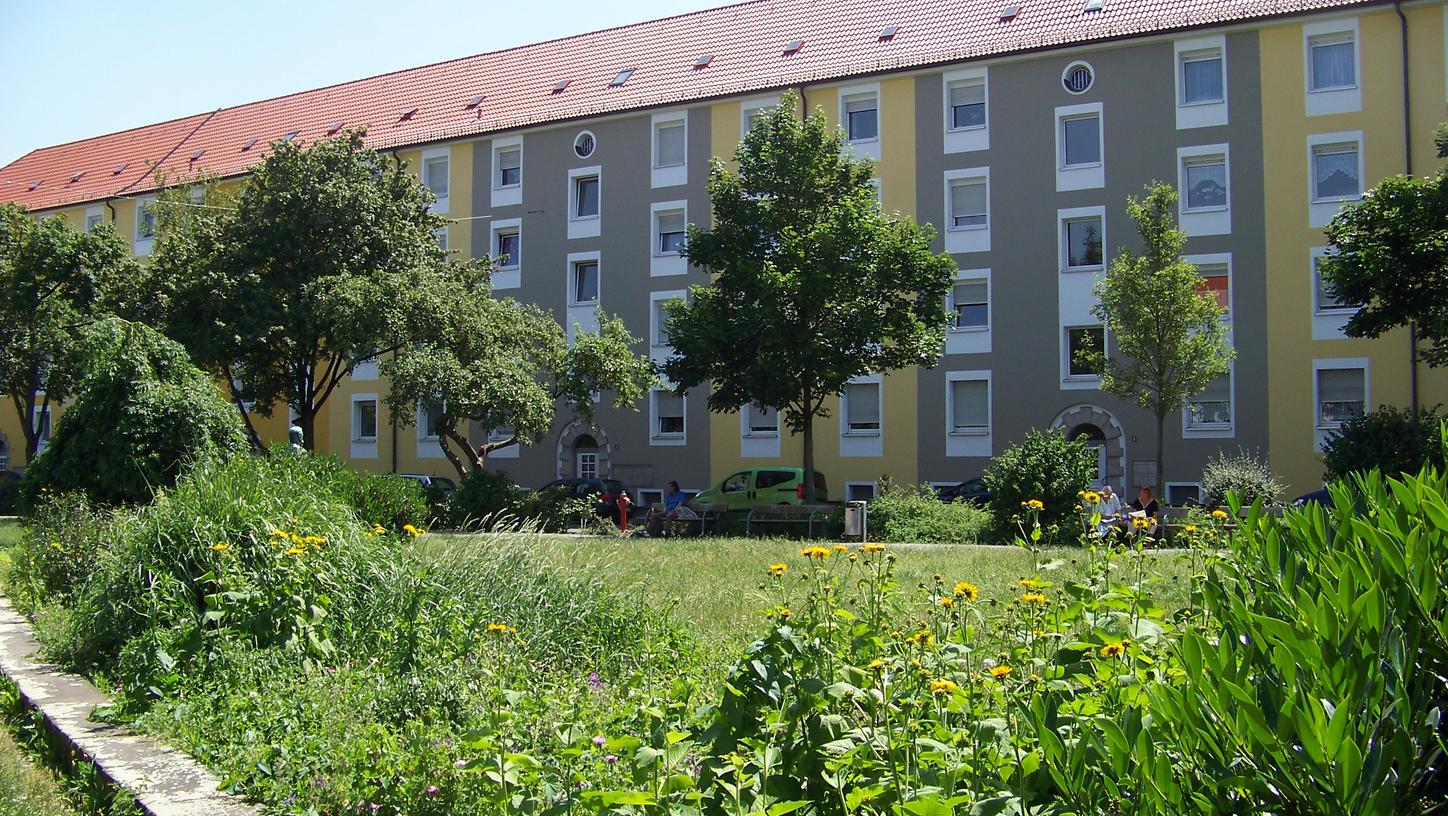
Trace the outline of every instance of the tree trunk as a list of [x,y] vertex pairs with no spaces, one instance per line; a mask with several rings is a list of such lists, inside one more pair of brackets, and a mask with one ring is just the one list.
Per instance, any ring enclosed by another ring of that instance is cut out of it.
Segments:
[[298,407],[298,415],[297,424],[302,430],[304,449],[309,452],[315,452],[316,446],[314,436],[316,408],[308,403]]
[[1165,499],[1164,446],[1164,427],[1165,413],[1156,413],[1156,475],[1154,488],[1157,492],[1158,501],[1164,503]]
[[806,504],[814,504],[816,500],[814,474],[813,428],[812,393],[807,388],[802,401],[805,408],[803,435],[803,471],[804,499]]
[[438,428],[439,445],[444,455],[454,467],[459,477],[460,482],[467,477],[467,471],[463,461],[453,450],[449,442],[454,434],[450,429]]
[[246,409],[244,399],[235,384],[236,380],[231,365],[223,366],[223,375],[227,380],[229,392],[241,416],[250,443],[254,451],[265,451],[258,434],[250,417],[250,412]]
[[25,463],[28,468],[33,462],[38,444],[39,435],[34,426],[34,417],[35,397],[33,393],[23,397],[12,393],[12,400],[20,421],[20,425],[24,440]]

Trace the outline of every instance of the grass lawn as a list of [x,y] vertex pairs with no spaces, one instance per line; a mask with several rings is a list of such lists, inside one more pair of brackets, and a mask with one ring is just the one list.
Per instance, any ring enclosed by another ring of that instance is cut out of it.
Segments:
[[[656,607],[676,603],[675,614],[708,645],[732,656],[765,630],[761,610],[771,603],[761,588],[769,563],[786,562],[796,571],[805,568],[799,553],[802,543],[796,540],[745,538],[685,538],[681,539],[540,537],[539,550],[545,561],[566,572],[598,580],[613,588],[638,595]],[[953,547],[895,546],[897,584],[909,594],[921,583],[932,583],[937,573],[949,585],[961,580],[977,584],[986,600],[1004,601],[1020,591],[1015,582],[1032,572],[1032,553],[1019,547],[962,545]],[[1145,553],[1147,578],[1156,583],[1152,590],[1164,607],[1174,609],[1186,604],[1188,560],[1178,552]],[[1058,584],[1081,578],[1085,571],[1084,553],[1075,547],[1046,550],[1041,556],[1042,563],[1055,563],[1039,577]],[[1124,570],[1134,556],[1128,555],[1116,562]],[[1123,574],[1120,581],[1135,580]]]
[[75,812],[67,803],[52,774],[42,767],[34,763],[22,752],[7,729],[0,728],[0,816],[72,816]]
[[21,536],[21,528],[17,520],[0,520],[0,550],[19,543]]

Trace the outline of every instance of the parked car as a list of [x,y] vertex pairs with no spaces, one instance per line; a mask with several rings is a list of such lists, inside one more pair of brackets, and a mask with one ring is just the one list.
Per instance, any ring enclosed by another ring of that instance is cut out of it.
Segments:
[[[801,505],[805,503],[803,473],[803,468],[776,468],[745,469],[729,475],[718,484],[697,494],[690,503],[695,505],[724,504],[734,508],[746,508],[762,505]],[[828,503],[827,484],[824,475],[816,471],[814,475],[815,503]]]
[[452,479],[444,476],[404,473],[396,474],[403,478],[415,481],[426,490],[434,488],[444,494],[449,494],[457,491],[457,485]]
[[938,499],[947,502],[960,501],[979,506],[983,506],[989,503],[992,494],[986,487],[982,477],[975,477],[961,482],[955,485],[938,487],[936,491]]
[[1318,490],[1307,493],[1293,500],[1292,506],[1300,508],[1312,503],[1317,503],[1325,505],[1330,505],[1332,501],[1329,489],[1323,488]]
[[595,511],[597,516],[617,522],[619,517],[619,497],[628,497],[629,503],[633,503],[622,482],[615,479],[591,479],[573,478],[556,480],[539,487],[537,492],[550,491],[562,491],[569,495],[581,498],[596,498]]

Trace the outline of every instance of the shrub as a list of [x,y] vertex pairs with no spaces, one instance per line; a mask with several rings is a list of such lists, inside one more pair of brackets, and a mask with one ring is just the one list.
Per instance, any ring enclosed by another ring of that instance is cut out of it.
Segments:
[[562,532],[577,526],[586,526],[595,513],[597,502],[592,498],[580,498],[567,491],[558,489],[532,491],[524,496],[519,513],[525,521],[543,532]]
[[1273,476],[1269,464],[1253,453],[1240,449],[1235,454],[1220,452],[1213,458],[1208,460],[1202,475],[1202,489],[1203,503],[1209,507],[1219,507],[1227,504],[1228,493],[1235,493],[1243,505],[1250,505],[1259,498],[1268,503],[1278,500],[1283,489],[1281,483]]
[[19,490],[19,480],[11,477],[5,473],[0,473],[0,515],[11,515],[15,513]]
[[398,533],[409,525],[419,528],[426,526],[429,515],[429,508],[424,490],[416,481],[391,474],[372,474],[360,476],[357,480],[350,497],[350,505],[361,520],[380,525]]
[[12,549],[5,582],[7,590],[22,611],[32,613],[40,606],[42,599],[49,603],[67,603],[93,570],[102,545],[101,536],[107,515],[93,507],[81,493],[70,493],[43,499],[28,521],[20,544]]
[[1340,429],[1330,433],[1324,447],[1325,480],[1332,480],[1375,469],[1388,476],[1417,472],[1426,465],[1443,468],[1444,461],[1439,429],[1443,419],[1436,409],[1419,411],[1416,417],[1411,411],[1389,406],[1384,406],[1344,423]]
[[1045,506],[1038,516],[1046,540],[1062,543],[1079,537],[1079,520],[1075,510],[1079,492],[1089,486],[1097,471],[1097,456],[1082,439],[1067,441],[1060,430],[1047,431],[1031,430],[1020,443],[1011,446],[997,456],[982,476],[991,494],[991,507],[997,523],[1006,535],[1016,531],[1012,519],[1021,518],[1024,503],[1036,499]]
[[133,504],[147,502],[155,490],[174,484],[186,468],[198,463],[223,459],[248,449],[237,410],[226,402],[211,379],[191,363],[182,347],[144,325],[111,319],[90,328],[82,374],[76,395],[67,405],[45,452],[28,468],[21,485],[19,507],[23,513],[34,507],[42,487],[54,493],[80,491],[99,504]]
[[881,493],[868,506],[868,525],[870,537],[893,542],[923,542],[949,544],[979,541],[990,529],[992,520],[989,512],[962,502],[941,502],[929,484],[913,485],[892,483],[889,479],[881,479]]
[[517,519],[522,507],[524,494],[505,473],[483,470],[475,470],[464,477],[457,491],[447,498],[445,522],[447,526],[462,529],[489,529],[505,518]]

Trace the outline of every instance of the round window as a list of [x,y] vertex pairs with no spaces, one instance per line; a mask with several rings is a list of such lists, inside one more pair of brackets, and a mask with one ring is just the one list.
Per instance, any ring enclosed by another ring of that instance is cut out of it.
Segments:
[[1080,94],[1090,89],[1094,80],[1094,71],[1088,63],[1077,61],[1067,66],[1062,76],[1062,82],[1065,89],[1072,94]]
[[589,131],[583,131],[575,138],[574,145],[575,154],[580,158],[588,158],[594,152],[596,144],[593,134]]

